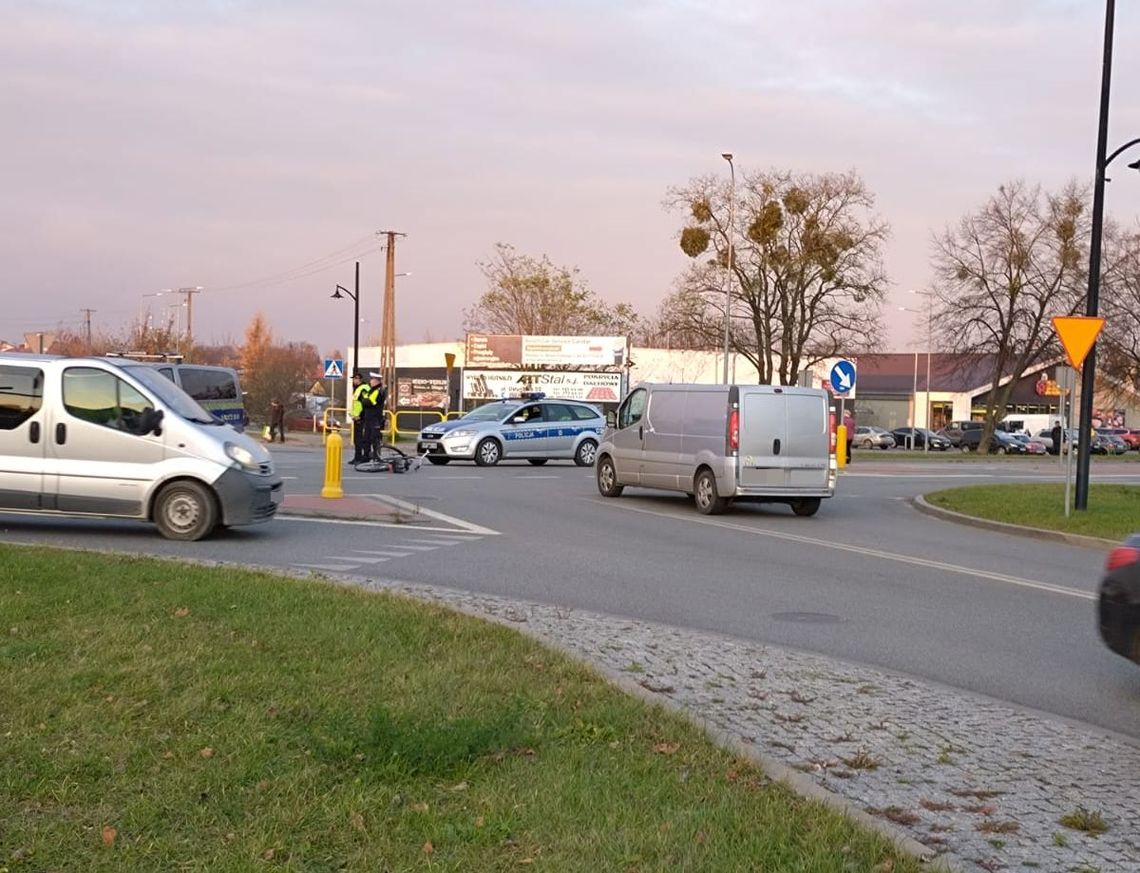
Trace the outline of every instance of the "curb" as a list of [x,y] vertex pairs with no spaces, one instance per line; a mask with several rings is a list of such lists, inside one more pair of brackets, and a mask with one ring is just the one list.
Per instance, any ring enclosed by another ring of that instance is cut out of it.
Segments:
[[1110,539],[1050,530],[980,518],[935,506],[926,501],[921,494],[911,499],[910,503],[918,511],[936,518],[968,526],[998,531],[1030,538],[1053,541],[1059,541],[1087,548],[1100,550],[1116,546],[1118,541]]

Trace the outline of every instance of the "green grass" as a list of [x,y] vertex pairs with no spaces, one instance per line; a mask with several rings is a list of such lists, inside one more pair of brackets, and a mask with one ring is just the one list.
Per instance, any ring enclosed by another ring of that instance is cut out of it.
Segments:
[[397,597],[225,568],[201,568],[154,560],[0,546],[0,869],[101,871],[394,870],[496,871],[529,868],[563,871],[833,871],[885,869],[908,873],[920,867],[881,838],[767,780],[748,764],[713,746],[687,721],[618,692],[594,673],[510,630]]
[[1088,508],[1080,512],[1072,511],[1069,518],[1064,517],[1064,483],[1045,484],[979,485],[949,489],[924,495],[926,501],[935,506],[982,518],[1046,529],[1118,540],[1140,529],[1140,487],[1112,484],[1090,484]]
[[[1059,462],[1055,455],[1002,455],[972,452],[964,453],[957,449],[952,448],[945,451],[930,451],[898,449],[883,450],[877,449],[854,449],[854,464],[864,461],[956,463],[972,464],[985,463],[997,463],[1046,465],[1050,468],[1064,469],[1062,463],[1067,465],[1067,455],[1064,462]],[[1095,465],[1105,462],[1140,462],[1140,452],[1130,451],[1121,455],[1090,455],[1090,462]]]

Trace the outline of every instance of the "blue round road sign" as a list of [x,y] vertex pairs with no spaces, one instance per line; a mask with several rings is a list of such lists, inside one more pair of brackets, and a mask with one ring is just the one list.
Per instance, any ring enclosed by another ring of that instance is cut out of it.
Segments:
[[856,367],[851,361],[845,359],[837,361],[830,371],[830,382],[833,390],[839,394],[847,394],[854,388],[856,380]]

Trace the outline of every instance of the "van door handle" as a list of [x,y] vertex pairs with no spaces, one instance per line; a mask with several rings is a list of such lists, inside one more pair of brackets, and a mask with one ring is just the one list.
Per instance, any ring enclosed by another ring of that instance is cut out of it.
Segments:
[[639,439],[643,439],[644,437],[644,427],[641,425],[639,425]]
[[56,443],[60,445],[65,444],[67,432],[65,423],[58,423],[56,426],[55,437]]
[[40,438],[40,424],[37,420],[30,423],[29,436],[30,441],[34,444],[39,442]]
[[773,440],[773,455],[780,455],[781,445],[781,441],[778,437]]

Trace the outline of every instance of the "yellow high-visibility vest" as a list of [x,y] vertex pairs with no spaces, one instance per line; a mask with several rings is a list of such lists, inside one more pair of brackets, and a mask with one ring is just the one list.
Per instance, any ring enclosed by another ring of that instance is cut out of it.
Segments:
[[363,404],[362,399],[369,390],[369,385],[365,384],[361,384],[355,388],[353,392],[352,411],[353,418],[361,418],[363,410]]

